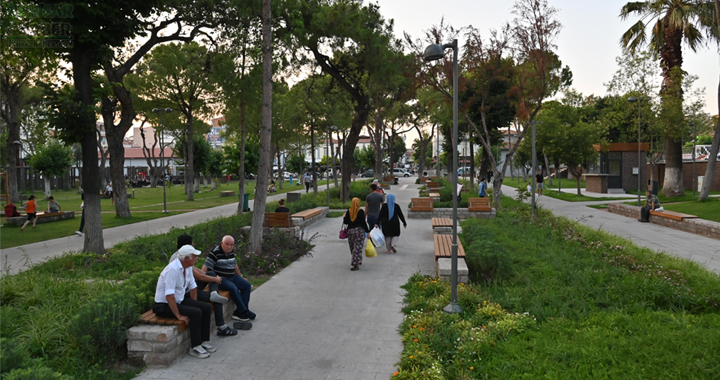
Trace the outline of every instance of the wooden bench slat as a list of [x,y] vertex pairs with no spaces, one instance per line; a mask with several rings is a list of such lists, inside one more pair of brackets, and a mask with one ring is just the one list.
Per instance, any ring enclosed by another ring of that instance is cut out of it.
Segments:
[[291,217],[296,218],[300,218],[301,216],[304,220],[320,214],[322,213],[322,209],[318,208],[314,208],[314,209],[303,210],[303,211],[296,213],[292,214]]
[[290,212],[281,212],[277,213],[273,212],[266,212],[264,215],[264,223],[265,227],[278,227],[285,228],[294,226],[293,225]]
[[492,211],[492,207],[490,204],[490,197],[471,197],[467,199],[469,203],[468,211]]
[[[436,260],[441,257],[452,258],[452,236],[450,235],[434,234],[435,258]],[[465,258],[465,252],[462,244],[458,238],[458,258]]]
[[411,202],[413,206],[412,205],[411,211],[433,211],[433,199],[431,198],[411,198]]
[[448,218],[432,218],[432,226],[433,228],[438,227],[452,227],[452,219]]
[[681,220],[686,219],[699,218],[696,216],[682,213],[666,210],[662,210],[664,211],[651,211],[650,214],[656,216],[670,219],[674,220],[683,221]]

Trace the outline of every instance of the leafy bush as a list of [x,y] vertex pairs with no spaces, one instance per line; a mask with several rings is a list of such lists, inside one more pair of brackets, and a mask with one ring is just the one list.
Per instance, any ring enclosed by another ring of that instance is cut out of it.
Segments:
[[[17,368],[24,368],[29,364],[31,360],[28,352],[23,347],[14,340],[6,338],[0,338],[0,351],[3,353],[0,356],[0,374],[5,374],[12,371]],[[3,319],[8,317],[3,312]]]
[[71,380],[71,377],[63,375],[39,363],[31,367],[22,369],[18,368],[11,371],[3,376],[3,380]]
[[473,282],[484,282],[488,283],[498,282],[511,277],[513,272],[512,261],[505,252],[505,245],[498,243],[497,238],[491,230],[481,225],[469,223],[463,230],[461,237],[464,242],[466,257],[466,262],[468,266],[470,277]]
[[83,306],[71,320],[68,326],[68,332],[75,346],[82,352],[86,353],[88,360],[95,360],[100,363],[105,359],[112,359],[121,355],[125,346],[127,329],[137,324],[138,313],[136,298],[122,292],[118,291],[103,294]]

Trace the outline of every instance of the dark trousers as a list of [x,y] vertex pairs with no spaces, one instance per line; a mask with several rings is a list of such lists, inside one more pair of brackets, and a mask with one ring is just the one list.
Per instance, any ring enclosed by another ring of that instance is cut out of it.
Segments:
[[650,206],[646,206],[641,208],[641,220],[644,221],[649,221],[650,211],[651,213],[652,207]]
[[307,194],[309,192],[309,190],[311,183],[307,182],[309,183],[305,183],[306,191]]
[[[198,292],[197,293],[197,297],[198,301],[210,302],[210,293],[214,291],[218,291],[219,284],[212,282],[207,283],[207,282],[196,280]],[[213,303],[213,309],[215,318],[216,326],[219,327],[225,325],[223,314],[223,304],[217,303]],[[209,271],[205,274],[211,277],[216,277],[215,272]],[[199,289],[205,289],[206,286],[208,286],[210,291],[209,292]],[[186,299],[190,296],[186,295]]]
[[83,213],[81,215],[81,221],[80,226],[78,231],[83,232],[85,222],[84,217],[84,210]]
[[[194,300],[186,296],[183,302],[177,305],[180,314],[188,317],[190,322],[189,326],[191,337],[191,347],[199,346],[202,342],[210,340],[210,319],[211,309],[209,303]],[[152,310],[159,316],[167,318],[175,318],[175,316],[167,303],[155,303]]]

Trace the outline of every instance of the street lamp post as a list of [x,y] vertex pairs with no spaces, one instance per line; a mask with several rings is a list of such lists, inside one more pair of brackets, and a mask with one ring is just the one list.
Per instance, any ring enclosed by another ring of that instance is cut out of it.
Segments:
[[[161,120],[160,146],[161,150],[160,155],[161,153],[161,162],[164,169],[166,166],[164,159],[164,143],[163,139],[164,133],[164,117],[165,113],[172,112],[172,108],[168,107],[164,109],[154,108],[152,112],[160,114]],[[163,213],[167,213],[166,190],[166,184],[167,176],[163,168],[163,202],[164,208]]]
[[627,98],[629,102],[638,102],[638,190],[637,188],[638,194],[638,207],[641,207],[641,106],[642,100],[650,100],[650,97],[641,97],[637,98],[633,96]]
[[457,148],[458,142],[458,42],[455,38],[452,43],[442,45],[434,44],[427,46],[423,54],[425,61],[431,61],[443,58],[445,49],[449,48],[453,49],[453,130],[452,134],[453,156],[453,161],[451,171],[451,182],[453,186],[453,223],[451,267],[451,302],[443,310],[449,313],[460,313],[462,310],[457,301],[458,270],[457,257],[458,250],[457,237],[457,222],[458,218],[457,213],[457,195],[458,175],[457,170],[458,152]]
[[695,197],[696,193],[696,166],[695,168],[696,154],[695,150],[696,148],[696,136],[697,136],[695,123],[691,121],[690,124],[693,128],[693,134],[694,140],[693,138],[692,163],[692,181],[693,193],[693,197]]
[[[326,154],[328,167],[331,161],[329,150],[329,141],[331,134],[329,134],[333,131],[337,131],[339,127],[335,126],[327,126],[326,129],[327,138],[326,139]],[[326,188],[327,204],[328,210],[330,205],[329,186],[329,176],[326,176]],[[333,176],[334,174],[334,166],[332,170]]]
[[[537,175],[537,168],[536,145],[536,125],[538,122],[535,121],[531,122],[532,126],[532,166],[533,170],[532,175]],[[535,198],[536,191],[537,181],[533,179],[532,182],[532,195],[531,193],[532,199],[532,220],[535,221],[536,211],[536,196]]]

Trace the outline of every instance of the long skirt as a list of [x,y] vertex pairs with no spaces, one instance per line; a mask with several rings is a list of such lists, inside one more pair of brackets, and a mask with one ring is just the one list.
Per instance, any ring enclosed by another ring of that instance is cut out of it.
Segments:
[[360,265],[362,262],[364,247],[366,237],[366,233],[361,227],[357,227],[348,230],[348,241],[352,257],[351,260],[351,265]]

